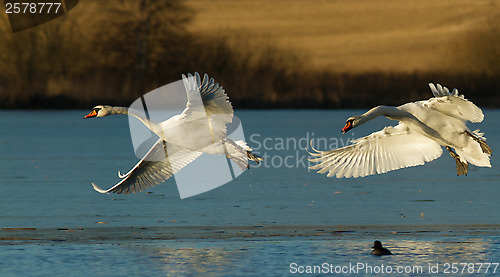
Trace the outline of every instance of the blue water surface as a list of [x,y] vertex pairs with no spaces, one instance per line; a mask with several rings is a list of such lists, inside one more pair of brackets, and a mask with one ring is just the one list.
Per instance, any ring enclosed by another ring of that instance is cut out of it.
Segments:
[[[339,132],[347,117],[365,112],[360,110],[307,111],[237,111],[236,115],[241,119],[247,143],[266,160],[261,165],[251,164],[251,168],[234,180],[214,190],[181,200],[173,179],[142,193],[130,195],[100,194],[92,190],[92,181],[105,189],[119,181],[116,171],[127,172],[137,161],[130,138],[127,117],[119,116],[84,120],[85,111],[0,111],[0,188],[2,192],[0,196],[0,271],[3,276],[35,275],[106,276],[134,275],[139,276],[186,275],[225,276],[246,275],[261,276],[294,274],[291,264],[299,266],[330,264],[341,266],[360,262],[375,266],[392,265],[429,267],[429,263],[443,267],[445,263],[498,263],[500,259],[499,245],[500,207],[500,175],[496,169],[495,155],[500,139],[500,110],[486,110],[484,123],[470,125],[471,130],[481,129],[493,151],[492,168],[469,167],[469,176],[456,177],[455,161],[445,151],[442,157],[425,165],[363,178],[336,179],[308,170],[306,147],[311,139],[322,149],[341,146],[358,137],[363,136],[394,122],[379,118],[343,135]],[[397,254],[389,257],[370,257],[370,247],[375,239],[380,239]]]

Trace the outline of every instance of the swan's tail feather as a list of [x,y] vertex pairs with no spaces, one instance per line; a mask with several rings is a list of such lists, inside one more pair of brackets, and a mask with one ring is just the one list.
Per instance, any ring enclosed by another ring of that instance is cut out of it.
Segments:
[[253,149],[248,146],[246,142],[242,140],[237,140],[239,141],[234,141],[234,143],[235,143],[239,146],[247,151],[252,151]]
[[245,169],[249,169],[249,164],[246,156],[243,155],[239,153],[232,153],[226,157],[230,158],[243,172]]
[[492,155],[492,150],[486,142],[482,140],[478,139],[477,141],[480,145],[481,149],[482,149],[483,153],[490,155]]
[[245,141],[241,140],[237,141],[233,141],[226,138],[225,145],[226,156],[236,163],[239,168],[243,171],[249,168],[248,160],[252,160],[258,163],[263,159],[257,156],[252,153],[252,149],[247,145]]
[[246,142],[242,140],[237,140],[239,141],[235,141],[236,144],[245,150],[246,150],[247,158],[252,161],[254,161],[258,163],[260,163],[260,161],[264,161],[262,160],[264,159],[259,156],[252,153],[253,149],[248,146]]
[[466,147],[454,149],[457,155],[458,155],[464,160],[473,165],[481,167],[491,167],[490,158],[492,151],[488,144],[484,141],[486,140],[478,130],[471,132],[467,130],[462,133],[471,138],[470,139]]
[[483,137],[484,133],[480,133],[479,129],[477,129],[471,133],[467,131],[465,132],[474,139],[480,145],[482,152],[491,156],[492,154],[492,150],[486,142],[486,138]]

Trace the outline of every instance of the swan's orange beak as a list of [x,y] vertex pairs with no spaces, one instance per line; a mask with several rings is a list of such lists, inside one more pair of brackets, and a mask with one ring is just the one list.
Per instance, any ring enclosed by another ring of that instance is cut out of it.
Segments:
[[350,130],[351,128],[352,130],[352,125],[351,121],[348,121],[343,129],[341,130],[343,134],[344,134]]
[[89,114],[84,117],[84,119],[95,117],[97,116],[97,112],[94,110],[92,110]]

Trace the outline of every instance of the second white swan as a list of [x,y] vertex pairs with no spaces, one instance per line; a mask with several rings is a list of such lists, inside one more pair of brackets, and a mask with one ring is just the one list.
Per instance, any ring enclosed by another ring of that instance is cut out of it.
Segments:
[[490,158],[492,151],[482,134],[478,130],[471,132],[466,125],[467,120],[474,123],[483,122],[484,115],[480,108],[460,95],[455,88],[451,93],[445,86],[429,84],[434,97],[426,101],[420,101],[409,103],[396,107],[378,106],[361,115],[348,118],[345,127],[341,130],[344,134],[351,129],[367,122],[379,116],[384,116],[390,119],[399,121],[399,125],[392,127],[387,127],[382,130],[356,140],[350,145],[342,148],[326,151],[319,151],[313,148],[311,162],[317,163],[309,168],[320,171],[317,173],[327,173],[328,177],[334,176],[338,178],[361,177],[424,164],[440,157],[442,153],[441,145],[445,147],[456,161],[457,175],[467,175],[468,169],[468,163],[481,167],[491,167]]

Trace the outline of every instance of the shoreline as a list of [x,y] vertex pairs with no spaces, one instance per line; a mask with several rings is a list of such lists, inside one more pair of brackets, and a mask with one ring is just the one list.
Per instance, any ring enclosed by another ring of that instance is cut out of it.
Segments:
[[209,240],[222,240],[226,239],[237,240],[291,240],[301,238],[320,240],[325,239],[337,239],[343,237],[382,237],[411,238],[433,236],[456,237],[456,236],[473,237],[485,235],[492,236],[500,236],[500,224],[490,225],[407,225],[392,226],[372,225],[361,226],[347,225],[287,226],[263,226],[259,225],[251,226],[183,226],[161,227],[101,227],[79,228],[25,228],[5,227],[0,230],[0,245],[28,243],[47,243],[60,242],[83,243],[117,242],[142,240],[146,241],[165,240],[190,240],[194,239]]

